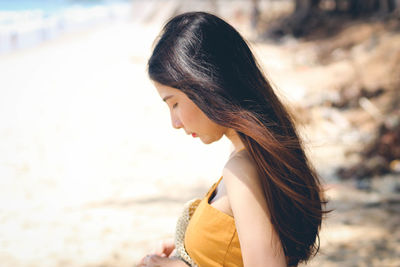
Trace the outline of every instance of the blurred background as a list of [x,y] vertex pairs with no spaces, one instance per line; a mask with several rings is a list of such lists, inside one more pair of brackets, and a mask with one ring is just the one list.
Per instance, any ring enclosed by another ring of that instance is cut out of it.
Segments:
[[202,197],[220,176],[231,149],[227,139],[206,146],[196,139],[172,128],[167,107],[161,100],[147,77],[146,66],[153,41],[168,18],[186,11],[209,11],[228,21],[245,37],[280,97],[295,115],[309,155],[323,181],[331,211],[322,227],[320,252],[308,266],[400,266],[400,74],[400,0],[82,0],[0,0],[0,267],[65,266],[132,266],[162,239],[173,237],[176,221],[185,202],[195,197]]

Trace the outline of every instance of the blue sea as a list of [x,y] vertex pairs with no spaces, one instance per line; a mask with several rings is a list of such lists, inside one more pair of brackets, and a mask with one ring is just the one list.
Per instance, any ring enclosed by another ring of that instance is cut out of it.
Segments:
[[98,6],[103,6],[116,4],[121,3],[128,3],[132,0],[0,0],[0,11],[19,11],[40,10],[49,15],[62,11],[68,8],[75,7],[88,8]]
[[77,31],[117,19],[125,19],[130,16],[132,0],[0,0],[0,54],[34,46],[57,37],[64,33]]

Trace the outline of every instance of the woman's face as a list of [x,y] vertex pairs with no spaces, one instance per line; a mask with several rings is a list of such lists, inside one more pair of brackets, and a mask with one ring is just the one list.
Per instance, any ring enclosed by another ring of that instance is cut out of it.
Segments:
[[172,126],[177,129],[183,128],[187,134],[190,134],[194,137],[199,137],[203,143],[208,144],[218,140],[227,132],[227,128],[219,125],[210,120],[197,106],[193,101],[188,98],[186,94],[179,90],[153,81],[153,83],[162,99],[166,102],[170,110]]

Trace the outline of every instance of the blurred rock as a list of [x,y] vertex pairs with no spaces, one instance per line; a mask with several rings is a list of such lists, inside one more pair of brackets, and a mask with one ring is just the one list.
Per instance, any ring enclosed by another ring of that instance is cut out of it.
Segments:
[[382,194],[387,195],[391,194],[398,193],[400,192],[400,176],[398,175],[394,175],[390,174],[377,178],[371,179],[371,189]]
[[400,160],[397,159],[390,162],[390,167],[391,171],[395,172],[396,173],[400,173]]

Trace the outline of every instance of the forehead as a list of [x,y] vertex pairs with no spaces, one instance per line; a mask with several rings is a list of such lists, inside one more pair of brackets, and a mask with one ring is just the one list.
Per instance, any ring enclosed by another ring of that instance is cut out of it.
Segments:
[[175,88],[169,86],[163,85],[159,83],[153,81],[153,83],[157,90],[160,96],[163,98],[169,95],[179,95],[183,93],[179,90]]

